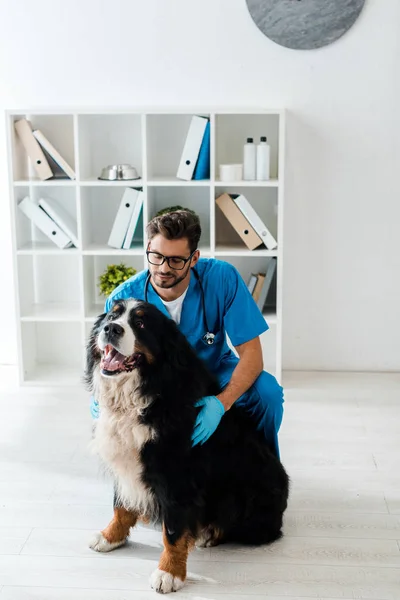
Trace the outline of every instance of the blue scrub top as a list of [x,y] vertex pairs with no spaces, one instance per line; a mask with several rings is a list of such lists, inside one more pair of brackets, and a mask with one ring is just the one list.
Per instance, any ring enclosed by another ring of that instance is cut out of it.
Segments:
[[[179,328],[193,347],[200,358],[204,360],[208,367],[217,377],[222,388],[226,386],[239,360],[227,344],[226,333],[234,347],[257,337],[269,328],[242,278],[235,267],[229,263],[215,259],[200,258],[196,266],[204,291],[207,322],[211,332],[215,334],[214,345],[208,345],[201,339],[206,334],[200,286],[195,276],[191,274],[188,290],[183,302]],[[148,271],[144,270],[138,273],[115,289],[105,302],[105,311],[108,312],[115,300],[133,298],[144,300],[144,289]],[[169,313],[150,283],[148,287],[148,302],[152,303],[168,317]]]

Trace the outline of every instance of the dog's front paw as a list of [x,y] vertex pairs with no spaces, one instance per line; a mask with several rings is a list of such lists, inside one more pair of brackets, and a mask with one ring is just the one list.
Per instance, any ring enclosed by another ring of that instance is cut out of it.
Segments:
[[89,544],[90,548],[98,552],[109,552],[125,544],[126,539],[121,541],[112,543],[108,542],[101,532],[95,534]]
[[152,574],[150,578],[150,583],[152,588],[157,592],[167,594],[165,593],[175,592],[179,590],[183,587],[185,582],[178,577],[174,577],[171,573],[158,569],[156,569]]

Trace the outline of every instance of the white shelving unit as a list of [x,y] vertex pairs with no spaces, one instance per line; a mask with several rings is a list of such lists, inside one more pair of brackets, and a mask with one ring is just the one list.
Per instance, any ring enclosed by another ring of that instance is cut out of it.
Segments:
[[[138,271],[147,267],[145,256],[145,225],[162,207],[178,204],[194,209],[201,218],[202,236],[200,248],[202,256],[219,258],[235,265],[246,282],[252,272],[265,271],[271,257],[278,257],[276,310],[265,316],[271,329],[262,336],[265,368],[280,379],[282,346],[282,272],[285,133],[285,114],[282,110],[154,111],[143,110],[67,111],[7,111],[11,209],[16,292],[20,384],[25,385],[51,385],[78,384],[82,379],[86,340],[95,317],[103,311],[104,299],[98,293],[98,278],[108,264],[122,261]],[[225,191],[229,193],[244,193],[278,240],[278,249],[249,251],[216,205],[215,198]],[[43,196],[53,198],[62,204],[77,221],[79,248],[60,250],[35,227],[18,208],[18,204],[27,194],[36,201]],[[27,117],[35,128],[40,128],[78,174],[76,179],[39,181],[14,130],[14,121]],[[211,124],[211,180],[183,181],[176,178],[176,172],[191,118],[195,114],[208,116]],[[242,150],[246,137],[266,135],[271,146],[271,180],[266,182],[250,181],[221,182],[218,178],[220,163],[242,162]],[[106,245],[123,187],[141,185],[144,191],[143,223],[130,250],[115,250]],[[97,179],[104,165],[128,162],[136,167],[142,179],[129,182],[107,182]]]

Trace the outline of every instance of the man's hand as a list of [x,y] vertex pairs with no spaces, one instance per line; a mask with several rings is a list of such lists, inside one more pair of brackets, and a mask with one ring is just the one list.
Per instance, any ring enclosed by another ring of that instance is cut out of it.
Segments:
[[225,413],[225,409],[222,403],[214,396],[208,396],[202,398],[196,402],[195,407],[203,406],[197,417],[192,438],[192,446],[199,444],[204,444],[214,432],[218,426],[222,417]]
[[91,396],[91,403],[90,408],[91,416],[95,419],[99,418],[100,412],[99,403],[95,400],[94,396]]

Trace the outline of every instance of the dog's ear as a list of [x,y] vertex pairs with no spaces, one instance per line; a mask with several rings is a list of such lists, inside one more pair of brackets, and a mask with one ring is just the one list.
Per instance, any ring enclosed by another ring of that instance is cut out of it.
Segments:
[[85,383],[90,392],[93,386],[93,374],[95,366],[99,362],[101,358],[101,354],[98,348],[96,343],[97,337],[100,332],[102,325],[107,313],[104,313],[98,316],[93,326],[87,342],[86,349],[86,364],[84,378]]

